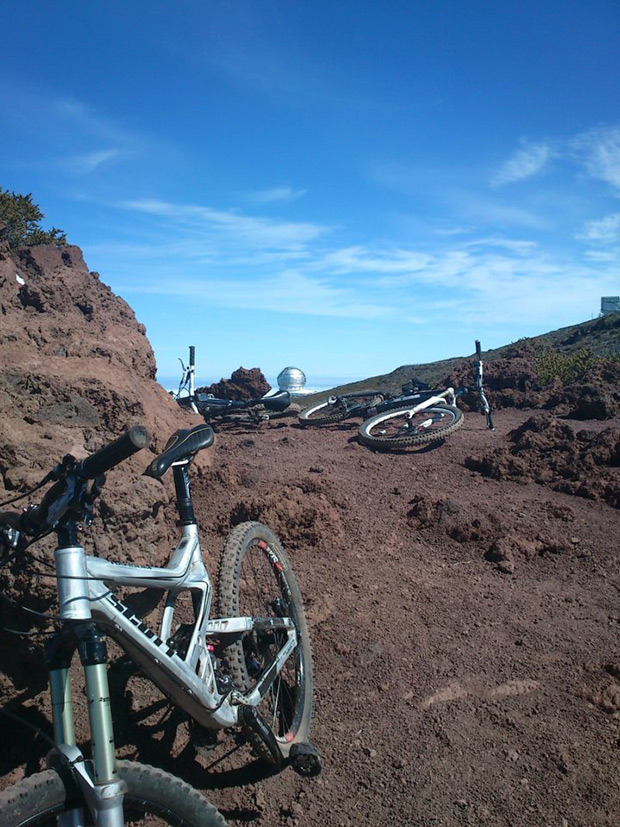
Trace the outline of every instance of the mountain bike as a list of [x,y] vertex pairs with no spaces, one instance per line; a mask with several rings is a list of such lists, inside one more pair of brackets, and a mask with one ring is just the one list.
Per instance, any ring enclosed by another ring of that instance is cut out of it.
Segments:
[[186,367],[181,359],[182,377],[177,391],[172,393],[173,397],[181,407],[189,408],[201,416],[209,423],[216,419],[219,421],[243,418],[257,424],[268,420],[274,415],[282,413],[290,406],[291,397],[288,391],[280,390],[265,396],[242,400],[231,400],[218,398],[211,394],[196,392],[194,387],[195,365],[195,346],[189,346],[189,362]]
[[[213,428],[205,424],[174,432],[163,452],[152,460],[144,473],[159,480],[172,466],[181,537],[166,566],[156,567],[116,563],[87,555],[78,537],[79,527],[92,524],[94,504],[105,483],[105,473],[149,443],[147,429],[135,425],[120,438],[79,462],[68,454],[34,489],[0,505],[6,506],[52,482],[41,501],[21,512],[0,512],[0,547],[4,564],[24,565],[28,546],[54,531],[59,543],[54,555],[59,608],[53,619],[59,627],[46,646],[55,745],[47,758],[47,769],[0,793],[0,824],[4,827],[122,827],[126,824],[222,827],[224,820],[201,795],[176,777],[137,762],[116,761],[107,671],[106,634],[113,638],[170,701],[186,713],[201,733],[213,739],[221,729],[242,728],[258,758],[278,768],[288,764],[302,776],[316,775],[322,767],[317,750],[308,743],[313,707],[312,652],[300,591],[280,541],[268,527],[253,521],[235,526],[226,542],[218,569],[219,590],[213,618],[210,614],[213,588],[202,558],[192,500],[188,467],[196,454],[214,442]],[[69,666],[77,649],[84,673],[91,737],[91,758],[87,761],[76,744]],[[164,598],[159,628],[155,632],[114,593],[117,586],[160,590]],[[185,622],[188,605],[178,605],[181,594],[191,597],[192,622]]]
[[464,420],[463,412],[456,405],[457,398],[470,394],[476,395],[479,410],[486,418],[487,428],[494,430],[492,412],[483,388],[483,368],[480,343],[477,339],[475,343],[477,360],[474,365],[475,385],[427,390],[414,394],[399,405],[388,410],[380,410],[381,405],[377,405],[377,412],[361,424],[358,435],[361,442],[378,450],[386,450],[426,445],[441,441],[460,427]]
[[318,426],[332,424],[350,418],[359,417],[366,418],[381,410],[388,410],[392,407],[397,407],[412,398],[417,398],[423,392],[430,389],[429,385],[415,378],[402,386],[402,393],[398,395],[389,395],[383,392],[375,390],[330,395],[327,399],[301,411],[297,417],[301,425]]

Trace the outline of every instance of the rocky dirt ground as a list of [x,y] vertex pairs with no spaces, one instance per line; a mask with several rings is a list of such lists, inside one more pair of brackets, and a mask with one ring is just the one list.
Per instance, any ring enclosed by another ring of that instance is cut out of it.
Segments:
[[[185,723],[149,683],[117,660],[111,671],[118,753],[170,770],[200,788],[234,826],[335,827],[406,825],[617,825],[620,808],[620,688],[618,510],[620,483],[620,419],[570,419],[570,406],[559,411],[504,407],[496,413],[496,431],[486,431],[483,417],[467,411],[464,426],[441,445],[384,455],[357,444],[355,420],[319,429],[302,429],[292,417],[255,426],[233,425],[218,427],[215,445],[194,469],[196,509],[212,574],[229,527],[247,518],[267,522],[284,540],[305,599],[314,646],[316,699],[313,739],[324,760],[322,776],[304,781],[289,769],[272,776],[261,771],[246,748],[224,741],[209,755],[196,754]],[[0,500],[25,486],[33,464],[38,474],[70,447],[82,454],[113,435],[120,421],[145,418],[161,446],[171,428],[193,424],[153,382],[152,353],[130,310],[101,288],[105,314],[96,302],[76,308],[71,324],[61,324],[67,308],[46,289],[57,282],[89,285],[92,278],[72,247],[67,261],[49,252],[47,265],[0,255],[4,348],[13,361],[1,373]],[[164,562],[175,532],[169,489],[139,478],[150,457],[147,451],[109,475],[104,504],[92,534],[96,551],[141,562]],[[0,787],[40,767],[48,747],[49,717],[38,637],[19,638],[5,631],[0,636],[0,693],[13,717],[3,718]],[[51,592],[48,579],[4,572],[3,591],[36,608],[47,608]],[[127,339],[133,335],[142,357],[134,357],[132,383],[127,382]],[[14,264],[31,284],[20,299],[14,283]],[[4,607],[3,626],[29,626]],[[93,335],[102,354],[82,355]],[[82,738],[83,694],[77,693]]]
[[[315,738],[326,768],[318,781],[302,782],[289,771],[241,793],[220,787],[214,772],[210,795],[235,823],[352,825],[435,824],[603,825],[617,823],[620,788],[617,773],[620,707],[618,513],[600,497],[594,500],[559,492],[528,474],[502,480],[469,469],[472,458],[509,453],[515,444],[509,433],[531,418],[531,412],[504,411],[497,415],[497,431],[485,431],[483,418],[469,414],[462,429],[437,448],[392,455],[375,454],[357,445],[355,422],[316,431],[277,425],[255,432],[219,433],[214,465],[200,493],[201,515],[221,530],[242,513],[269,523],[284,537],[306,598],[315,648],[317,695]],[[583,423],[565,422],[555,428],[583,430]],[[618,483],[618,462],[605,469]]]
[[[387,455],[372,452],[357,444],[355,421],[311,431],[286,420],[255,427],[220,428],[211,467],[197,477],[194,496],[212,571],[228,527],[242,519],[259,519],[271,525],[283,538],[304,593],[313,636],[316,679],[315,741],[324,759],[324,772],[317,780],[301,780],[289,770],[265,778],[244,748],[227,755],[232,744],[222,744],[210,758],[198,757],[188,743],[186,725],[169,714],[159,694],[144,680],[115,671],[119,753],[172,770],[203,790],[233,825],[390,825],[397,824],[616,825],[620,793],[617,771],[620,713],[618,513],[594,485],[587,498],[555,489],[552,479],[535,481],[542,464],[537,454],[526,473],[497,474],[471,469],[480,459],[510,456],[533,412],[505,410],[496,415],[496,432],[486,431],[483,418],[469,413],[462,429],[436,448]],[[47,745],[11,722],[0,768],[6,780],[37,764]],[[582,433],[585,424],[599,436],[618,423],[550,421],[545,432]],[[44,713],[37,698],[25,703],[32,721]],[[604,466],[604,473],[619,483],[616,454],[613,466]]]

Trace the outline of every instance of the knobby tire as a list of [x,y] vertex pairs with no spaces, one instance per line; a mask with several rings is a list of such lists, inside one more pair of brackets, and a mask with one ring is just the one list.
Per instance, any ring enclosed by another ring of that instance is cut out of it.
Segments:
[[[301,594],[289,562],[277,537],[269,528],[257,522],[246,522],[235,527],[227,540],[219,565],[217,613],[220,617],[252,616],[256,617],[283,616],[292,618],[297,631],[297,645],[257,709],[272,730],[282,757],[287,758],[292,744],[308,742],[313,708],[312,652],[308,629],[304,613]],[[284,632],[265,634],[250,632],[243,639],[224,648],[222,654],[223,666],[239,689],[246,692],[253,688],[255,677],[281,646]],[[269,764],[276,763],[265,743],[249,728],[247,734],[254,753]]]
[[[117,761],[117,770],[120,777],[127,785],[124,801],[125,827],[158,827],[163,824],[172,827],[226,827],[227,823],[218,811],[199,793],[185,782],[163,771],[150,766],[128,761]],[[55,769],[48,770],[26,778],[0,793],[0,824],[4,827],[56,827],[58,816],[81,804],[78,793],[72,779],[67,783]],[[87,824],[91,826],[92,820],[85,810]]]
[[338,399],[344,400],[344,404],[337,402],[332,404],[328,400],[309,407],[301,411],[298,417],[299,421],[302,425],[320,426],[342,421],[352,415],[351,409],[363,404],[368,407],[374,404],[378,404],[384,400],[382,393],[345,394]]
[[436,405],[417,412],[410,420],[407,416],[412,407],[401,407],[374,416],[363,422],[359,429],[359,438],[361,442],[378,450],[389,450],[430,444],[442,440],[459,428],[464,422],[463,412],[455,406],[445,405]]
[[347,418],[348,412],[346,408],[332,404],[328,401],[312,406],[301,411],[298,416],[299,422],[303,425],[310,425],[315,426],[329,424],[341,421]]

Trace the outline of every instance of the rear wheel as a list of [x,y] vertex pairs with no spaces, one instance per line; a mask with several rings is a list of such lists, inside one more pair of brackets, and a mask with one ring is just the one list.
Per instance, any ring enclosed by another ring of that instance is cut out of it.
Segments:
[[387,450],[429,444],[443,439],[462,425],[464,420],[462,411],[455,406],[443,405],[434,405],[411,415],[411,407],[403,407],[379,414],[368,419],[360,426],[359,437],[361,442],[379,450]]
[[[220,617],[289,617],[294,621],[298,643],[257,708],[274,735],[282,757],[287,758],[292,744],[307,742],[311,724],[313,701],[312,655],[309,635],[303,609],[301,595],[289,563],[277,537],[270,529],[260,523],[246,522],[235,527],[229,537],[222,555],[219,572],[217,612]],[[287,640],[286,630],[265,630],[248,632],[242,639],[226,647],[222,653],[223,664],[238,688],[245,692],[251,691],[263,670],[271,664]],[[265,743],[252,730],[248,730],[248,736],[256,755],[270,763],[276,763]]]
[[346,394],[339,396],[333,396],[323,402],[305,409],[299,415],[299,422],[304,425],[322,425],[341,421],[358,412],[360,407],[367,407],[378,404],[384,400],[384,395],[373,392],[372,393]]
[[[154,767],[127,761],[118,761],[117,766],[118,776],[128,785],[124,798],[124,822],[127,827],[163,827],[168,824],[177,827],[226,827],[227,822],[207,800],[189,785],[177,778]],[[50,769],[29,777],[0,793],[0,824],[4,827],[57,827],[57,818],[83,804],[71,778],[67,784],[55,770]],[[92,827],[93,821],[87,810],[85,816],[85,826]]]

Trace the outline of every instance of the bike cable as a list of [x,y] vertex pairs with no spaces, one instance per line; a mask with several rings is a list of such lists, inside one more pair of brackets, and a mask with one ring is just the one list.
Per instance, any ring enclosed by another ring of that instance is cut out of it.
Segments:
[[25,718],[7,710],[5,706],[1,706],[0,709],[0,714],[5,716],[29,728],[37,733],[44,740],[49,743],[52,747],[56,747],[56,742],[38,726],[25,719]]
[[0,507],[12,504],[33,494],[49,482],[55,480],[54,471],[47,474],[41,481],[31,488],[24,492],[14,497],[0,503]]

